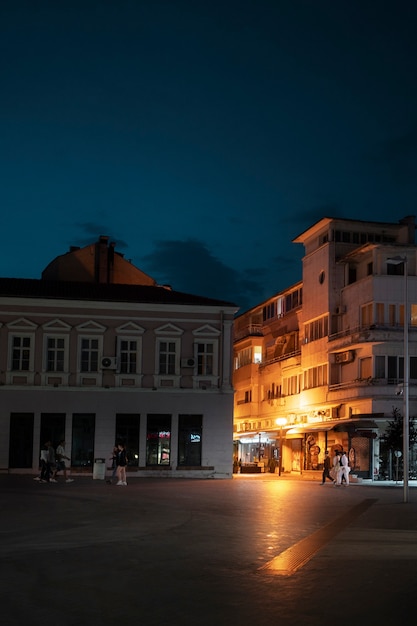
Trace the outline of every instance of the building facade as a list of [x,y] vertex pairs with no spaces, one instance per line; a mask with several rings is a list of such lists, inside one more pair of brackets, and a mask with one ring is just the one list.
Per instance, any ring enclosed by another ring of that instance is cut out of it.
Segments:
[[[403,401],[405,336],[409,355],[409,410],[411,418],[417,415],[417,297],[415,219],[411,215],[394,224],[333,218],[323,218],[292,241],[304,245],[301,282],[277,294],[236,318],[234,342],[234,455],[249,472],[261,468],[297,473],[321,471],[325,452],[343,449],[348,452],[353,476],[377,479],[392,475],[393,460],[384,449],[384,434],[395,409],[404,415]],[[410,468],[415,473],[415,460],[412,454]],[[404,331],[404,321],[408,317],[407,336]]]
[[68,253],[56,258],[44,271],[40,280],[0,278],[0,471],[25,473],[38,471],[41,444],[50,439],[55,444],[66,439],[66,452],[71,457],[71,474],[92,473],[96,462],[104,460],[109,471],[111,453],[116,439],[125,441],[129,458],[128,475],[143,476],[226,478],[232,475],[231,451],[233,427],[232,350],[233,318],[238,308],[231,303],[182,293],[160,285],[125,259],[105,237],[84,248],[71,248]]

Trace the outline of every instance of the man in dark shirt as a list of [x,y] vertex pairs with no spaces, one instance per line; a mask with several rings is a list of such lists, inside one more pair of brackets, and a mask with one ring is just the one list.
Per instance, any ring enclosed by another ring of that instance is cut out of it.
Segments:
[[325,452],[325,457],[323,467],[322,481],[321,484],[323,485],[325,482],[326,478],[332,482],[334,483],[335,482],[330,475],[331,463],[331,459],[330,459],[328,451]]

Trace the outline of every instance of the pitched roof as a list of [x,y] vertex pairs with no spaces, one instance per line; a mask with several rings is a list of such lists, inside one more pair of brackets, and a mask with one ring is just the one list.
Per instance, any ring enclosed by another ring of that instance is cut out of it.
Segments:
[[52,281],[35,279],[5,278],[0,278],[0,297],[42,298],[90,301],[119,302],[130,302],[175,305],[217,306],[238,308],[236,304],[227,301],[214,299],[180,292],[161,286],[110,284],[64,281]]

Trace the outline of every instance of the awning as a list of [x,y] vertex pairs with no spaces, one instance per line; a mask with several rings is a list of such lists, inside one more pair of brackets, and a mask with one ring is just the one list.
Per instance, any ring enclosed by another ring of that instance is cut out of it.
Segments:
[[313,424],[301,424],[289,429],[286,434],[294,434],[296,433],[303,434],[307,432],[328,431],[332,430],[334,428],[334,424],[322,423],[315,423]]
[[371,420],[359,420],[357,421],[353,419],[350,420],[354,426],[356,430],[361,430],[378,429],[378,425],[375,421]]
[[297,425],[286,431],[286,438],[300,438],[304,436],[304,434],[312,432],[327,432],[331,430],[338,432],[348,432],[352,434],[356,432],[360,433],[365,432],[372,434],[374,429],[378,429],[377,423],[372,420],[355,420],[350,418],[345,420],[310,424],[303,424]]
[[378,424],[374,420],[354,419],[354,418],[349,421],[349,424],[346,424],[345,430],[348,432],[351,437],[355,435],[366,438],[373,439],[377,438],[377,436]]
[[352,434],[356,432],[360,433],[360,432],[364,431],[371,432],[374,430],[378,430],[378,424],[373,420],[366,420],[360,419],[356,420],[352,417],[348,422],[343,424],[338,425],[333,429],[337,432],[346,431]]

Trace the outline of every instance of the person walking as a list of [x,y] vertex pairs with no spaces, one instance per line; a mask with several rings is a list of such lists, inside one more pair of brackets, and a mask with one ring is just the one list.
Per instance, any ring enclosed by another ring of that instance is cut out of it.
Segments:
[[334,479],[330,476],[331,462],[330,455],[329,457],[329,453],[326,449],[325,454],[323,469],[322,480],[321,485],[325,484],[326,478],[330,481],[334,483]]
[[65,449],[65,440],[61,440],[56,450],[56,458],[57,468],[56,473],[63,470],[64,479],[67,484],[75,481],[67,475],[67,469],[65,461],[66,460],[70,461],[70,459],[67,455]]
[[112,473],[111,478],[107,480],[107,484],[112,484],[115,479],[116,479],[117,467],[117,462],[116,464],[117,458],[118,450],[117,443],[113,448],[112,455],[109,460],[112,460]]
[[127,486],[126,475],[127,458],[125,446],[121,441],[117,445],[116,465],[117,467],[116,473],[118,479],[117,486]]
[[348,458],[345,452],[342,452],[341,458],[340,461],[340,469],[338,481],[339,481],[338,484],[341,484],[343,478],[344,478],[346,486],[349,486],[349,477],[350,469],[348,461]]
[[334,484],[336,485],[340,485],[340,481],[341,477],[340,475],[341,469],[340,463],[341,453],[339,450],[336,450],[333,459],[333,463],[332,472],[334,480]]
[[56,483],[57,481],[56,477],[57,469],[55,453],[55,451],[51,441],[50,440],[47,444],[48,448],[48,460],[50,477],[49,478],[49,482],[51,482]]
[[42,447],[40,453],[40,457],[41,471],[40,475],[39,482],[44,483],[49,482],[50,474],[49,465],[48,446],[49,442],[46,442]]

